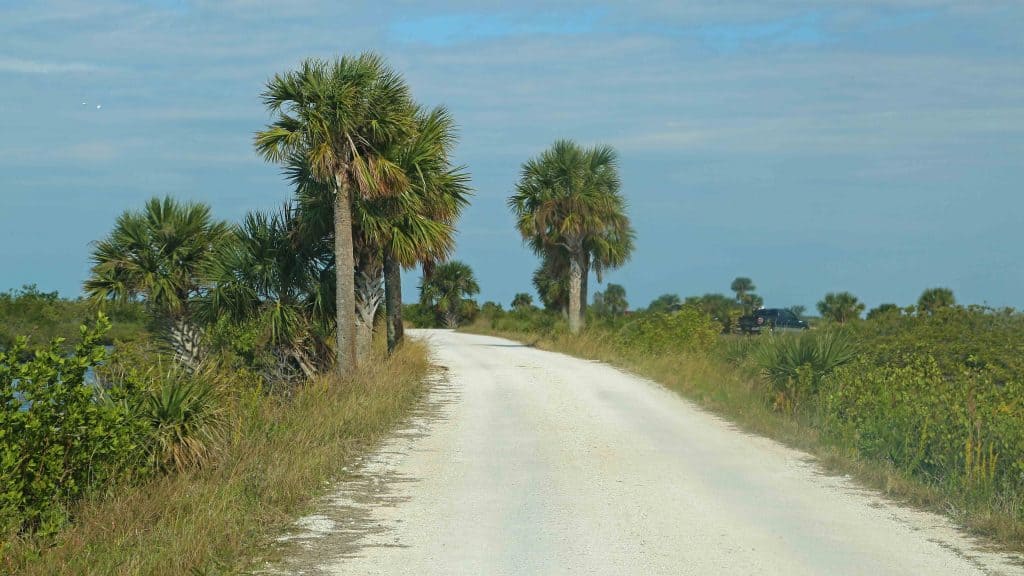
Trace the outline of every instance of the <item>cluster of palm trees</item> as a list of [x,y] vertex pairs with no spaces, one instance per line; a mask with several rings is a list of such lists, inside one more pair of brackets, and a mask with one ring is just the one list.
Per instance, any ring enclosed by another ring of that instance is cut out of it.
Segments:
[[252,213],[237,227],[213,221],[206,205],[178,203],[170,199],[151,201],[142,212],[128,212],[119,219],[111,236],[97,243],[86,291],[96,298],[143,298],[155,316],[168,323],[170,337],[181,357],[191,361],[202,352],[195,347],[202,324],[226,320],[256,323],[277,354],[310,375],[333,365],[342,373],[352,370],[368,357],[376,313],[384,304],[389,350],[402,340],[400,269],[446,260],[454,246],[454,225],[469,197],[468,174],[450,161],[457,134],[454,121],[443,107],[428,109],[416,104],[404,79],[375,54],[329,60],[308,59],[296,69],[272,77],[261,97],[274,119],[254,137],[256,150],[263,158],[282,165],[295,191],[295,198],[276,214]]
[[582,147],[570,140],[559,140],[539,155],[523,164],[520,178],[508,203],[517,218],[516,225],[524,240],[542,261],[533,279],[544,306],[565,310],[571,333],[578,333],[583,326],[589,274],[592,269],[600,282],[603,272],[624,265],[633,251],[635,234],[626,212],[626,203],[621,193],[616,151],[608,146]]

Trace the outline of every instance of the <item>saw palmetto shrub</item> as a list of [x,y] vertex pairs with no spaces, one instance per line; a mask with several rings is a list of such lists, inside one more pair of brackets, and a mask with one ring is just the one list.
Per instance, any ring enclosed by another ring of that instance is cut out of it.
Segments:
[[782,334],[762,337],[753,352],[754,360],[776,395],[775,402],[777,408],[791,410],[803,400],[816,396],[822,379],[837,368],[854,360],[860,348],[848,331],[833,330],[822,332],[805,332],[798,334]]

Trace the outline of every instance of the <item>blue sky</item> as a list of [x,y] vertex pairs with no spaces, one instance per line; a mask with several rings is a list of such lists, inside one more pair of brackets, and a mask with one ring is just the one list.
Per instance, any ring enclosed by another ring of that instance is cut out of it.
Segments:
[[[476,195],[460,226],[458,256],[476,268],[485,298],[508,303],[516,292],[527,290],[536,259],[520,244],[505,204],[522,162],[561,137],[616,146],[638,239],[634,260],[605,279],[625,286],[632,305],[644,305],[661,293],[725,292],[735,275],[751,276],[768,305],[814,305],[826,291],[850,290],[871,306],[881,302],[912,303],[926,286],[949,286],[963,302],[1024,307],[1024,34],[1024,4],[997,0],[751,1],[612,3],[582,2],[538,3],[382,1],[364,4],[303,0],[271,3],[260,0],[0,1],[0,291],[29,283],[74,296],[88,271],[89,243],[107,233],[118,213],[164,193],[209,202],[223,219],[237,219],[249,209],[274,209],[290,196],[278,169],[259,160],[252,151],[251,136],[269,120],[257,97],[267,77],[307,58],[377,50],[404,73],[421,103],[447,105],[462,125],[458,160],[471,169]],[[405,294],[414,296],[414,275]]]

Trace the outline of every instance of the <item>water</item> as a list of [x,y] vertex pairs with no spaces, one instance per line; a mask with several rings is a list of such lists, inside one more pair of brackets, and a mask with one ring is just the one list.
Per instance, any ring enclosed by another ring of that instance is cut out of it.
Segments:
[[[25,401],[24,397],[17,391],[18,380],[16,378],[12,383],[14,390],[14,398],[21,404],[18,410],[25,411],[30,407],[30,403]],[[89,386],[94,386],[98,385],[98,379],[94,367],[89,367],[86,372],[83,379],[85,384]],[[113,345],[106,345],[105,348],[108,354],[109,355],[113,350]]]

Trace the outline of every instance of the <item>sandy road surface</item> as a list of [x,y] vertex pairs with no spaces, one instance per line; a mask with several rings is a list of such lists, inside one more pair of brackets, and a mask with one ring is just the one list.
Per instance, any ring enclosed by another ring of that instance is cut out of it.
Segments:
[[437,363],[448,368],[446,382],[434,395],[435,414],[423,416],[366,462],[353,480],[343,484],[325,504],[325,513],[302,520],[309,531],[295,535],[301,542],[273,572],[368,575],[558,575],[562,574],[655,575],[693,574],[866,575],[1024,574],[1012,558],[982,551],[937,516],[895,506],[843,479],[822,475],[805,454],[741,432],[656,385],[601,364],[521,346],[508,340],[440,331],[412,331],[412,337],[428,339]]

